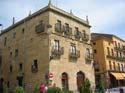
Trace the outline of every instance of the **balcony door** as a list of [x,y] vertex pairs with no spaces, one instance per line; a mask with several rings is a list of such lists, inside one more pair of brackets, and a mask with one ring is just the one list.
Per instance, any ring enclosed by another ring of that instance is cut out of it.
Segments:
[[84,86],[85,74],[81,71],[79,71],[77,74],[77,87],[79,91],[80,89],[80,88],[83,84]]
[[68,90],[69,89],[68,78],[68,74],[64,72],[63,74],[62,72],[62,79],[61,77],[62,83],[62,88]]

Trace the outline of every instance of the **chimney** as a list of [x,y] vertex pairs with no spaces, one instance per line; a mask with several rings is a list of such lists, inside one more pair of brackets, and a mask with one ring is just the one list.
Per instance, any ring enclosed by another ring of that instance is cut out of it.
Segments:
[[12,23],[14,26],[15,22],[15,17],[13,17],[13,21]]

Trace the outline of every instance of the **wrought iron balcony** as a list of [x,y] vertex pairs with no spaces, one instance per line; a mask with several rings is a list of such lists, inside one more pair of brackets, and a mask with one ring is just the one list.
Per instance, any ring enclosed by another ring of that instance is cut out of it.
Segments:
[[71,27],[67,28],[68,27],[64,26],[64,31],[65,35],[70,36],[72,35],[72,28]]
[[125,57],[116,57],[116,60],[124,62],[122,61],[125,61]]
[[70,58],[76,58],[76,59],[80,57],[80,51],[78,49],[75,54],[75,52],[70,52],[69,55]]
[[115,45],[114,49],[120,51],[125,51],[125,46],[120,47],[116,46]]
[[57,23],[55,25],[55,31],[59,33],[63,33],[64,31],[64,27],[61,25]]
[[111,55],[109,54],[108,53],[107,58],[113,59],[119,61],[125,61],[125,57],[119,57],[115,55]]
[[44,32],[45,30],[45,24],[41,23],[39,24],[35,27],[35,31],[38,33]]
[[80,39],[81,37],[81,32],[77,31],[79,32],[74,31],[76,32],[74,36],[75,36],[76,39]]
[[87,42],[89,39],[89,35],[87,34],[82,34],[82,40]]
[[53,57],[59,57],[64,54],[64,47],[54,48],[54,47],[53,45],[51,52]]
[[116,59],[116,57],[117,56],[113,55],[108,54],[107,57],[107,58]]
[[89,62],[93,60],[93,54],[86,54],[85,57],[86,61],[87,61]]

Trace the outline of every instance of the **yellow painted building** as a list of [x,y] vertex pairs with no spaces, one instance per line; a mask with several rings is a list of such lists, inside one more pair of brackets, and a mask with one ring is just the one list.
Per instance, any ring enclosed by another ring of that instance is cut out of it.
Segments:
[[95,72],[96,84],[97,88],[100,84],[103,85],[104,88],[116,87],[121,86],[125,86],[125,41],[114,35],[106,34],[97,33],[93,33],[91,34],[92,38],[92,44],[94,56],[94,62]]

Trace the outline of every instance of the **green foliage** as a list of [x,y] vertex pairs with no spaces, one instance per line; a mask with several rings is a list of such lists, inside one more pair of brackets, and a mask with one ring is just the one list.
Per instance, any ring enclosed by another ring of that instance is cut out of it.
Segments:
[[8,88],[6,84],[3,84],[3,93],[8,93]]
[[37,84],[34,89],[33,93],[39,93],[39,86]]
[[15,90],[15,93],[24,93],[24,88],[21,86],[17,86]]
[[61,89],[57,87],[49,87],[47,91],[47,93],[61,93]]
[[71,91],[63,89],[61,92],[62,93],[73,93],[73,91]]
[[73,91],[65,90],[63,89],[62,91],[60,88],[56,87],[49,87],[47,91],[47,93],[73,93]]
[[80,93],[92,93],[92,91],[90,87],[91,85],[90,81],[87,79],[86,81],[85,79],[84,85],[81,85],[80,89]]

